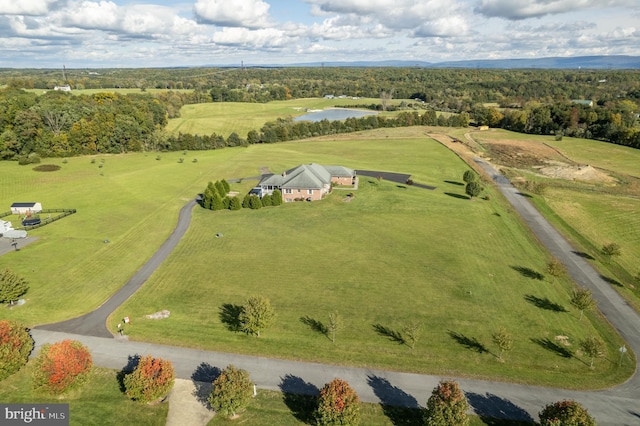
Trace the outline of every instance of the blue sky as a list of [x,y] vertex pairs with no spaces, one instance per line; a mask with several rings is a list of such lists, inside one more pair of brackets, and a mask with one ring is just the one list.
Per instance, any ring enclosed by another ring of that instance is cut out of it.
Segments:
[[0,67],[60,67],[65,64],[68,68],[194,66],[239,64],[242,60],[246,65],[369,60],[398,60],[439,62],[453,60],[595,55],[640,55],[640,0],[263,0],[0,0]]

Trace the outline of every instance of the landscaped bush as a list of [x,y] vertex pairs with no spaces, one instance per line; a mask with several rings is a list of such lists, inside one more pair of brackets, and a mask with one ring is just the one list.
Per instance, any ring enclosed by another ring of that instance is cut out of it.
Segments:
[[428,399],[425,414],[425,423],[429,426],[441,426],[458,425],[463,426],[468,424],[469,420],[466,413],[469,407],[468,403],[464,394],[455,381],[450,381],[442,380],[433,391],[431,397]]
[[563,400],[546,406],[539,414],[541,426],[596,426],[596,421],[582,405],[577,402],[570,400]]
[[232,365],[228,365],[214,381],[212,390],[208,400],[214,410],[218,413],[227,417],[234,417],[246,409],[253,395],[253,384],[250,379],[249,374],[246,370],[238,369]]
[[130,398],[140,402],[147,403],[156,401],[166,396],[174,384],[175,374],[173,366],[170,361],[158,358],[148,355],[141,358],[133,371],[125,376],[123,382],[126,395]]
[[336,378],[324,386],[320,393],[318,404],[315,414],[316,420],[319,425],[358,425],[360,421],[360,401],[358,395],[348,383],[338,378]]
[[88,349],[78,341],[67,340],[51,344],[46,344],[42,346],[38,355],[35,360],[35,365],[33,373],[33,381],[34,387],[44,389],[53,393],[62,393],[71,388],[79,386],[85,381],[93,365],[91,355]]
[[0,381],[20,370],[27,362],[34,345],[33,340],[24,326],[14,321],[6,320],[0,320]]

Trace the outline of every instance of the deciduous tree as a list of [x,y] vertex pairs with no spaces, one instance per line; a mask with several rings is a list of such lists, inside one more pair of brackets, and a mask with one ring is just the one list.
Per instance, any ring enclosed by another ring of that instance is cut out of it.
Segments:
[[329,320],[327,326],[327,333],[332,342],[335,343],[336,334],[341,330],[342,330],[344,325],[342,317],[336,312],[329,314]]
[[579,320],[581,320],[583,316],[584,311],[593,307],[595,303],[590,290],[582,288],[574,289],[570,302],[573,306],[580,310],[580,316]]
[[62,393],[71,388],[80,385],[84,383],[93,365],[91,355],[88,349],[78,341],[70,340],[65,340],[52,344],[44,344],[35,360],[32,378],[34,387],[45,389],[53,393]]
[[607,262],[610,262],[613,257],[620,256],[621,254],[621,247],[616,243],[610,243],[603,245],[601,249],[601,253],[605,258]]
[[244,410],[248,406],[253,394],[253,384],[247,371],[242,369],[238,369],[233,365],[228,365],[214,381],[212,390],[208,400],[214,410],[218,413],[227,417],[234,417]]
[[557,278],[563,277],[566,273],[566,268],[558,259],[554,258],[547,263],[546,268],[547,273],[553,277],[553,283],[555,284]]
[[602,357],[604,354],[604,342],[596,336],[590,336],[580,341],[579,345],[581,350],[588,356],[590,357],[590,367],[593,367],[594,359],[597,357]]
[[140,358],[137,365],[132,372],[126,375],[123,381],[126,395],[130,398],[138,402],[147,403],[155,401],[167,395],[173,386],[175,378],[175,373],[172,363],[168,360],[157,358],[148,355]]
[[336,378],[321,388],[315,415],[318,425],[358,425],[360,421],[360,400],[357,394],[346,381]]
[[498,346],[499,350],[498,359],[502,361],[502,356],[505,351],[511,351],[513,344],[513,339],[511,335],[504,327],[500,327],[492,336],[494,343]]
[[436,386],[427,402],[425,413],[425,423],[429,426],[449,426],[453,425],[464,426],[470,424],[466,412],[470,408],[466,398],[456,381],[451,381],[443,380]]
[[260,296],[255,296],[249,298],[243,307],[239,317],[240,325],[240,329],[246,333],[259,337],[261,332],[270,326],[275,321],[275,312],[268,298]]
[[403,337],[411,349],[414,349],[417,342],[420,336],[422,329],[421,324],[417,321],[411,321],[406,324],[403,330]]
[[0,381],[21,369],[27,362],[34,345],[33,340],[25,327],[17,322],[9,320],[0,320]]
[[540,426],[596,426],[596,421],[581,404],[572,400],[563,400],[547,405],[539,414],[540,422]]

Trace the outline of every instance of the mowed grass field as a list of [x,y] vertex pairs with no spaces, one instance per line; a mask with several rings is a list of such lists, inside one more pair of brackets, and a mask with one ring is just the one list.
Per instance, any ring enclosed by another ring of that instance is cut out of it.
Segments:
[[[170,234],[180,208],[210,181],[257,175],[258,167],[267,166],[276,173],[301,163],[339,164],[354,168],[410,173],[415,182],[437,186],[434,191],[363,177],[353,200],[347,204],[338,190],[321,202],[292,204],[272,209],[211,212],[195,207],[191,227],[177,249],[143,287],[113,315],[108,325],[113,329],[124,315],[133,319],[125,332],[133,339],[241,353],[409,371],[501,379],[574,388],[599,388],[623,381],[633,372],[634,359],[626,359],[619,368],[617,350],[623,342],[596,313],[583,318],[569,305],[570,282],[531,278],[543,273],[548,257],[507,205],[487,186],[490,200],[464,200],[461,177],[468,166],[441,145],[425,136],[423,128],[391,129],[298,142],[224,149],[219,151],[162,154],[160,159],[143,154],[90,158],[45,161],[63,165],[59,172],[39,173],[13,163],[0,163],[4,201],[41,201],[44,207],[78,208],[78,213],[29,234],[40,239],[26,248],[0,256],[0,267],[10,267],[27,278],[31,286],[25,306],[1,310],[0,315],[33,325],[70,318],[92,310],[128,280]],[[239,306],[251,295],[269,296],[278,314],[277,323],[258,339],[228,330],[219,316],[223,305]],[[576,352],[580,338],[599,334],[607,343],[606,356],[589,369],[586,358]],[[309,319],[326,324],[330,312],[338,312],[345,320],[335,344],[308,326]],[[499,363],[491,336],[502,325],[514,336],[514,349]],[[414,351],[394,338],[409,321],[419,321],[423,330]],[[150,321],[144,316],[163,309],[171,310],[170,319]],[[245,180],[231,188],[244,194],[256,181]],[[567,336],[568,346],[559,345],[557,336]]]
[[[251,147],[245,152],[277,172],[296,164],[314,161],[324,164],[344,164],[354,168],[408,172],[416,182],[438,186],[434,192],[361,176],[355,198],[347,204],[338,190],[323,202],[294,204],[254,211],[216,212],[195,209],[192,226],[178,248],[142,289],[114,313],[110,323],[112,330],[124,315],[133,319],[126,332],[131,338],[224,351],[400,370],[483,377],[576,388],[605,386],[627,377],[633,369],[630,359],[619,369],[615,352],[622,342],[597,314],[579,321],[579,313],[569,305],[570,283],[531,278],[542,273],[549,258],[496,193],[489,201],[461,199],[464,187],[458,184],[466,165],[437,143],[423,136],[390,138],[390,130],[378,132],[312,141]],[[269,297],[279,315],[276,324],[258,339],[230,331],[220,315],[225,305],[238,306],[253,294]],[[586,358],[573,356],[581,339],[589,335],[599,335],[608,342],[607,358],[598,360],[596,370],[585,366]],[[330,312],[338,312],[346,325],[334,344],[307,324],[312,320],[326,324]],[[504,363],[498,361],[491,335],[502,325],[513,334],[516,343]],[[411,321],[419,321],[424,329],[414,351],[393,338]],[[169,320],[146,320],[145,315],[165,309],[172,311]],[[557,342],[564,336],[568,337],[568,347]],[[402,129],[406,134],[419,129]]]
[[[338,106],[380,104],[380,99],[366,98],[355,99],[349,98],[335,99],[315,98],[308,98],[283,101],[275,101],[267,103],[248,103],[236,102],[192,104],[183,106],[180,111],[181,117],[169,120],[167,132],[175,134],[179,132],[195,134],[208,135],[215,133],[227,137],[234,132],[244,139],[250,130],[259,131],[266,122],[281,118],[296,117],[306,114],[305,109],[323,109]],[[389,104],[399,104],[403,100],[392,100]],[[379,113],[388,116],[396,114],[391,112]],[[405,100],[408,104],[414,101]]]

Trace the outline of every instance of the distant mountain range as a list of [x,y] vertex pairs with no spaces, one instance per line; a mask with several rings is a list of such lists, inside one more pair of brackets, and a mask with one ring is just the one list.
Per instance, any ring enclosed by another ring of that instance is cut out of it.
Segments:
[[330,67],[408,67],[431,68],[488,68],[511,69],[521,68],[560,69],[640,69],[640,56],[629,56],[617,55],[615,56],[589,56],[567,57],[554,57],[527,59],[486,59],[440,62],[436,63],[421,61],[391,60],[383,61],[368,61],[336,62],[332,61],[281,65],[267,65],[267,67],[319,67],[323,66]]

